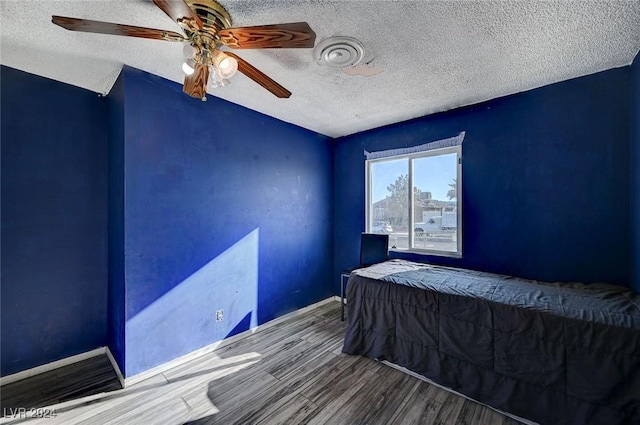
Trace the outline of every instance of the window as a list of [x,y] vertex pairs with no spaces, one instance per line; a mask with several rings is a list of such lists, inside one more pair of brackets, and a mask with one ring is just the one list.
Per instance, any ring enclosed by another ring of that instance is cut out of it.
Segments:
[[[389,233],[389,249],[400,251],[408,251],[447,256],[461,256],[462,241],[461,226],[461,156],[462,150],[461,139],[456,145],[408,153],[399,153],[366,160],[367,180],[366,219],[368,233]],[[431,144],[422,146],[428,148]]]

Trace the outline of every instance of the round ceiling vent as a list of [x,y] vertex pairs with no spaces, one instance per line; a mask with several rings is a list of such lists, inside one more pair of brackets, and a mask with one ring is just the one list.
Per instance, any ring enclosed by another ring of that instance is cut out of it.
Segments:
[[318,64],[335,68],[347,68],[357,65],[362,59],[364,55],[364,48],[361,42],[351,37],[338,36],[325,39],[314,48],[313,53],[314,58]]

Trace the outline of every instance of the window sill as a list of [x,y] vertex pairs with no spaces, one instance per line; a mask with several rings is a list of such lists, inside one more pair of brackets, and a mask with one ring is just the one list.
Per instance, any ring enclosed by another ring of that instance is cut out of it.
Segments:
[[462,253],[458,252],[444,251],[424,250],[418,249],[400,249],[390,248],[389,251],[390,252],[402,254],[415,254],[429,256],[435,256],[453,258],[462,258]]

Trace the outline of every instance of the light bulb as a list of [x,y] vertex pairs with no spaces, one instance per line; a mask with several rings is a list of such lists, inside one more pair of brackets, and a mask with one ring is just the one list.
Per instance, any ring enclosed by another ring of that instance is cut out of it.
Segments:
[[190,63],[189,64],[190,60],[188,60],[183,63],[182,68],[183,72],[188,76],[193,74],[194,72],[194,68]]
[[237,72],[238,64],[236,59],[231,57],[226,57],[219,62],[218,68],[223,78],[231,78]]
[[227,79],[232,77],[237,71],[238,67],[238,63],[236,59],[223,53],[217,49],[213,55],[213,64],[220,74],[223,79]]

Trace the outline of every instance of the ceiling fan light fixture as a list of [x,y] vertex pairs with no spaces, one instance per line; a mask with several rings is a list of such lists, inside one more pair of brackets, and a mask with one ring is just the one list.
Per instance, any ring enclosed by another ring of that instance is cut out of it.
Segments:
[[211,71],[209,75],[209,87],[211,88],[224,87],[230,83],[229,79],[223,77],[221,73],[218,68],[212,66]]
[[238,63],[236,59],[223,53],[223,52],[217,49],[213,55],[213,66],[224,80],[234,76],[238,69]]
[[187,42],[185,43],[184,44],[183,51],[183,55],[185,59],[191,59],[195,58],[198,52],[198,49],[194,46],[188,42]]
[[192,59],[187,59],[182,65],[182,69],[184,73],[188,76],[193,74],[195,70],[195,61]]

